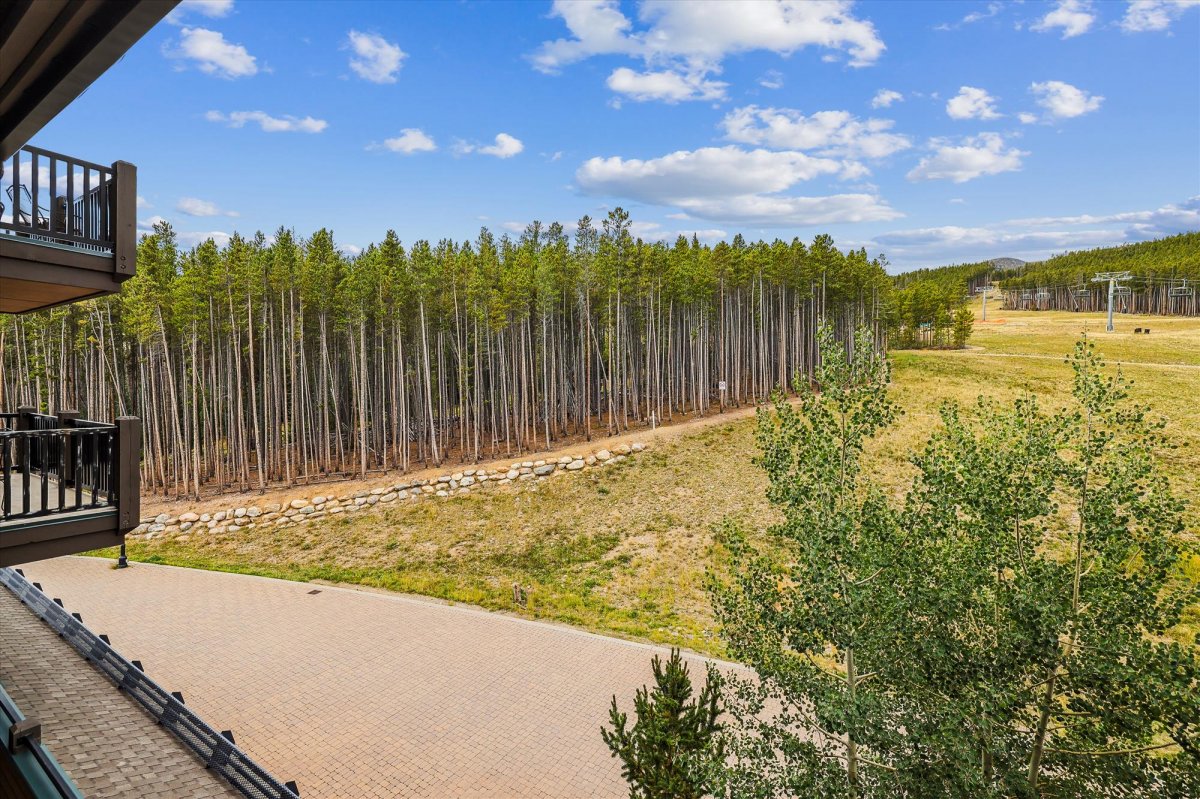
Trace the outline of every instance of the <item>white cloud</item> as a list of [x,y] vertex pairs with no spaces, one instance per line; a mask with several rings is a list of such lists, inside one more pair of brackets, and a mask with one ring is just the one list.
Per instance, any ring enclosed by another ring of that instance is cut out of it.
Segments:
[[1135,0],[1127,5],[1125,14],[1120,24],[1123,30],[1129,33],[1167,30],[1175,20],[1182,16],[1188,9],[1200,7],[1200,0]]
[[223,231],[175,231],[179,244],[186,248],[193,248],[198,246],[211,239],[219,247],[225,247],[229,242],[232,236],[228,233]]
[[475,152],[504,159],[515,156],[524,150],[524,144],[518,139],[506,133],[500,133],[495,136],[494,145],[482,146],[461,141],[456,142],[454,149],[457,154],[467,154]]
[[1031,30],[1042,32],[1051,32],[1056,28],[1062,28],[1062,38],[1067,39],[1083,34],[1090,29],[1096,18],[1090,0],[1058,0],[1056,7],[1031,26]]
[[874,159],[882,158],[913,146],[907,137],[890,132],[894,121],[881,119],[860,120],[846,111],[820,111],[807,116],[794,109],[761,108],[751,105],[730,111],[721,123],[729,140],[746,144],[763,145],[779,149],[813,150],[822,155]]
[[307,116],[301,118],[289,115],[274,117],[262,111],[237,111],[226,114],[212,109],[205,114],[206,121],[224,123],[233,128],[242,128],[248,123],[257,123],[263,132],[292,132],[321,133],[328,125],[327,121]]
[[921,160],[918,165],[906,175],[910,181],[927,180],[950,180],[956,183],[962,183],[982,176],[1020,170],[1022,163],[1021,159],[1029,154],[1012,147],[1006,147],[1002,135],[995,133],[982,133],[977,136],[965,138],[956,144],[947,139],[939,138],[929,140],[929,145],[934,152]]
[[986,90],[976,87],[962,86],[957,95],[949,100],[946,105],[946,112],[951,118],[960,120],[973,119],[989,120],[997,118],[1001,115],[995,109],[996,98],[992,97]]
[[729,54],[762,49],[787,54],[811,45],[849,53],[851,65],[862,66],[875,62],[886,48],[870,22],[858,19],[851,12],[852,3],[839,0],[812,3],[805,0],[711,0],[702,4],[677,3],[670,0],[644,0],[639,9],[638,19],[647,27],[634,33],[632,22],[622,13],[616,0],[555,1],[551,14],[564,20],[573,38],[546,42],[531,58],[536,68],[551,73],[571,63],[599,54],[621,54],[637,56],[649,61],[680,59],[714,68]]
[[[680,236],[691,239],[693,235],[702,241],[711,242],[724,239],[728,235],[725,230],[710,228],[689,228],[667,229],[657,222],[636,220],[630,223],[630,233],[633,238],[649,242],[660,242],[672,243]],[[686,215],[682,217],[687,220]],[[677,215],[667,215],[673,217]]]
[[418,128],[406,128],[401,130],[401,136],[385,139],[382,145],[384,149],[405,154],[411,154],[419,152],[431,152],[437,149],[435,140]]
[[153,207],[145,197],[141,195],[137,195],[136,200],[136,205],[137,209],[147,209]]
[[[651,70],[641,74],[642,82],[664,83],[674,74],[673,88],[658,87],[636,99],[661,99],[676,103],[681,99],[709,99],[709,95],[723,98],[725,85],[707,78],[721,71],[722,61],[729,55],[758,50],[768,50],[784,56],[809,46],[828,49],[824,61],[845,59],[855,68],[875,63],[886,48],[871,22],[854,17],[849,0],[709,0],[703,3],[683,3],[672,0],[643,0],[638,9],[639,30],[621,10],[618,0],[555,0],[550,16],[562,18],[571,36],[543,43],[529,58],[536,70],[553,74],[565,66],[598,55],[622,55],[641,60]],[[629,86],[637,73],[627,69],[619,76],[615,73],[608,79]],[[678,79],[683,79],[694,87],[684,98]],[[769,78],[764,85],[781,84],[780,80]]]
[[887,108],[896,103],[904,100],[904,96],[899,92],[887,89],[880,89],[872,99],[871,104],[871,108]]
[[675,152],[655,159],[592,158],[581,165],[576,174],[578,186],[588,194],[627,198],[651,204],[676,207],[697,218],[742,224],[787,225],[863,221],[898,218],[899,214],[873,194],[844,194],[825,197],[798,197],[778,194],[802,182],[824,175],[836,175],[844,168],[841,162],[793,151],[748,150],[732,146]]
[[779,70],[770,69],[762,76],[758,80],[759,85],[772,90],[782,88],[784,84],[784,76]]
[[175,25],[182,24],[181,20],[191,11],[210,18],[220,18],[226,16],[233,11],[234,0],[182,0],[182,2],[166,16],[166,22]]
[[204,217],[221,216],[236,217],[240,215],[236,212],[222,210],[213,202],[190,197],[182,197],[176,205],[176,210],[189,216]]
[[185,27],[180,30],[180,38],[177,47],[167,47],[164,51],[169,57],[192,60],[199,70],[207,74],[230,79],[256,75],[259,69],[254,56],[250,55],[244,46],[226,41],[221,33],[202,28]]
[[349,62],[350,68],[360,77],[368,81],[381,84],[396,83],[396,77],[407,54],[397,45],[388,41],[378,34],[364,33],[352,29],[348,34],[348,45],[355,55]]
[[963,26],[996,16],[1002,9],[1004,5],[1000,2],[992,2],[987,5],[986,10],[969,13],[957,23],[945,23],[935,26],[935,30],[947,31],[957,29]]
[[627,96],[636,101],[660,100],[671,104],[689,100],[717,100],[725,98],[726,83],[706,80],[703,73],[682,74],[672,70],[637,72],[626,67],[619,67],[607,78],[607,87],[613,91]]
[[1167,204],[1156,209],[1100,215],[1087,215],[1015,219],[972,227],[946,226],[889,232],[875,238],[872,248],[885,248],[893,264],[910,267],[958,262],[968,262],[1004,256],[1035,260],[1070,249],[1084,249],[1154,239],[1200,228],[1200,197],[1193,197],[1181,204]]
[[1039,118],[1036,114],[1025,112],[1020,112],[1017,117],[1022,124],[1033,124],[1038,122]]
[[362,248],[356,245],[348,243],[339,243],[338,248],[346,254],[352,256],[359,256],[362,252]]
[[1093,95],[1070,84],[1060,81],[1048,81],[1031,83],[1030,91],[1035,95],[1037,104],[1045,108],[1052,118],[1073,118],[1097,110],[1105,98],[1098,95]]

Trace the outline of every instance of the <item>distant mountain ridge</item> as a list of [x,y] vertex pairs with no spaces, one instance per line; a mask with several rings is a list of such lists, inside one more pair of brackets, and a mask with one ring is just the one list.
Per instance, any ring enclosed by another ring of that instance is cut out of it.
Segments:
[[994,267],[998,269],[1005,270],[1017,269],[1026,265],[1028,262],[1015,258],[1007,257],[993,258],[988,262]]

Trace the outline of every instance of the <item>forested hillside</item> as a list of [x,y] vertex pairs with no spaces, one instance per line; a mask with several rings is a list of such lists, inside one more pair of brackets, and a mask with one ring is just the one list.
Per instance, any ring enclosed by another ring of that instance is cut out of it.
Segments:
[[799,240],[747,243],[741,237],[709,247],[680,237],[672,246],[633,239],[628,215],[617,208],[598,228],[585,216],[574,231],[533,223],[516,240],[482,231],[474,242],[420,241],[404,247],[393,233],[353,258],[342,253],[327,229],[301,240],[290,230],[180,250],[171,227],[161,224],[139,244],[138,273],[118,296],[0,321],[0,405],[79,410],[90,419],[135,414],[144,422],[143,486],[176,495],[316,480],[331,474],[354,474],[521,453],[566,437],[602,435],[760,399],[813,365],[817,321],[831,322],[842,339],[852,327],[879,319],[891,279],[863,250],[841,253],[824,234],[807,246]]
[[1114,247],[1065,253],[1037,263],[1029,263],[1015,275],[1001,280],[1006,307],[1028,309],[1097,310],[1107,306],[1107,284],[1089,282],[1097,272],[1132,272],[1132,279],[1125,282],[1130,292],[1119,295],[1118,306],[1121,311],[1135,313],[1196,315],[1200,310],[1200,232],[1190,232],[1162,239]]

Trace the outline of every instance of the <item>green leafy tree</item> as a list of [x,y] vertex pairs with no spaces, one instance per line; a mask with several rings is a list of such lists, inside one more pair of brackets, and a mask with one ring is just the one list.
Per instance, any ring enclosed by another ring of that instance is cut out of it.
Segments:
[[1075,407],[1047,414],[1031,396],[1007,406],[982,402],[968,415],[951,403],[942,408],[942,426],[913,460],[917,476],[901,502],[860,478],[863,445],[890,420],[885,371],[868,352],[849,359],[825,336],[819,394],[801,389],[798,409],[782,403],[760,419],[761,462],[769,477],[769,498],[785,519],[756,543],[735,529],[727,530],[734,580],[713,587],[716,610],[732,653],[757,669],[758,681],[731,679],[725,693],[731,717],[731,766],[724,785],[729,796],[908,797],[1193,796],[1200,790],[1198,650],[1170,637],[1194,591],[1180,576],[1181,506],[1158,469],[1156,456],[1165,444],[1160,423],[1128,399],[1125,379],[1106,375],[1089,342],[1081,342],[1072,358]]
[[636,722],[629,728],[627,714],[619,711],[615,695],[610,710],[611,729],[602,728],[601,735],[614,756],[621,758],[623,775],[630,785],[630,799],[698,799],[709,794],[716,770],[722,764],[724,753],[720,740],[720,675],[711,667],[699,696],[693,699],[693,688],[687,667],[676,648],[664,666],[657,655],[651,660],[655,683],[653,690],[643,687],[637,691],[634,702]]

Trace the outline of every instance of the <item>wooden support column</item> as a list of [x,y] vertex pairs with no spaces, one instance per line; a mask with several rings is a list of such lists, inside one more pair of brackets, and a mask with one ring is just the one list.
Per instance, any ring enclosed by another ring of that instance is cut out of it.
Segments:
[[135,528],[140,522],[140,467],[141,429],[140,418],[124,416],[116,419],[116,455],[113,459],[113,473],[110,485],[117,491],[118,530],[123,534]]
[[136,222],[137,205],[136,188],[136,167],[128,162],[118,161],[113,164],[115,190],[110,191],[111,197],[110,223],[113,228],[114,254],[114,271],[117,275],[128,276],[135,274],[137,241]]

